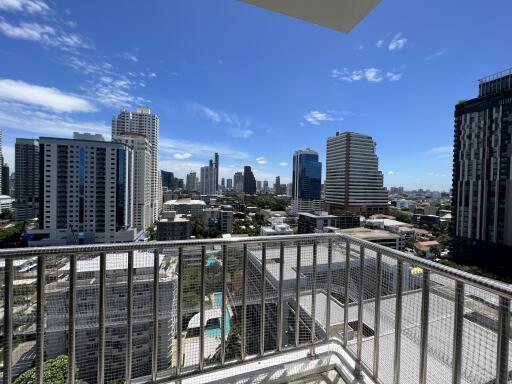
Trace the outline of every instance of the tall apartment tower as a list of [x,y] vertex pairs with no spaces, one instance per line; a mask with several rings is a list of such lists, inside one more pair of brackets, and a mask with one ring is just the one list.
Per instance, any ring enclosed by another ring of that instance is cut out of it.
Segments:
[[[2,129],[0,127],[0,168],[2,168],[4,164],[4,159],[3,155],[2,146],[3,140],[2,142],[3,137],[2,133]],[[3,185],[2,183],[4,179],[3,176],[2,172],[0,172],[0,186]]]
[[479,80],[479,94],[477,98],[458,103],[455,108],[452,206],[452,231],[453,239],[452,250],[456,258],[478,264],[485,264],[489,267],[505,266],[510,268],[512,263],[512,98],[512,69]]
[[297,214],[301,211],[315,211],[323,209],[323,201],[321,201],[321,182],[322,164],[319,160],[318,152],[309,149],[295,151],[293,157],[292,190],[287,192],[292,195],[292,213]]
[[168,190],[172,190],[176,189],[176,180],[174,176],[174,173],[172,172],[161,170],[161,181],[162,187],[166,187]]
[[214,188],[215,194],[218,192],[219,188],[219,155],[220,154],[216,153],[214,155],[214,164],[215,168],[214,173]]
[[256,182],[255,177],[250,166],[244,166],[243,183],[244,188],[243,191],[245,194],[251,194],[251,195],[256,193]]
[[5,195],[10,195],[10,169],[8,165],[9,164],[4,163],[1,168],[1,176],[2,174],[1,183],[1,190],[0,194]]
[[151,203],[151,145],[144,135],[125,133],[113,137],[113,142],[122,143],[131,149],[133,156],[133,226],[140,231],[145,231],[153,222],[152,218]]
[[112,137],[120,135],[124,133],[133,133],[145,136],[150,145],[150,151],[151,167],[150,178],[151,212],[152,222],[156,221],[160,210],[161,198],[161,189],[160,174],[158,164],[158,151],[159,129],[159,119],[157,115],[151,112],[150,108],[144,107],[140,107],[134,112],[130,112],[126,110],[122,110],[117,117],[113,117],[112,122]]
[[210,159],[208,166],[201,167],[200,172],[200,193],[203,195],[216,195],[219,187],[218,180],[218,171],[219,157],[218,153],[214,153],[214,159]]
[[15,144],[15,192],[14,215],[16,219],[29,219],[38,217],[39,213],[39,199],[40,159],[40,154],[39,141],[35,139],[31,139],[17,138]]
[[228,178],[226,181],[226,187],[229,191],[230,190],[233,188],[233,180]]
[[198,184],[197,177],[195,172],[190,172],[186,177],[186,190],[189,192],[193,192],[198,190]]
[[133,157],[131,149],[124,144],[104,141],[101,135],[80,134],[74,133],[74,139],[43,137],[39,138],[40,163],[41,169],[39,181],[40,186],[39,205],[40,203],[39,229],[29,231],[29,245],[55,245],[122,242],[135,240],[137,232],[132,226],[133,220]]
[[234,188],[236,192],[243,192],[244,188],[244,176],[242,172],[236,172],[234,175],[233,184],[234,182]]
[[371,137],[363,134],[351,132],[337,132],[334,137],[329,137],[327,141],[326,164],[325,199],[326,206],[331,212],[338,209],[349,210],[362,215],[370,215],[378,213],[387,213],[388,194],[383,185],[383,174],[378,168],[378,158],[375,151],[376,144]]

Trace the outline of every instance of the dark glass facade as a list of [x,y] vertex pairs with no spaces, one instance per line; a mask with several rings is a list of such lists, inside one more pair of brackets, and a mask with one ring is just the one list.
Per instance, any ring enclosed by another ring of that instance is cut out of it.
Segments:
[[318,153],[308,149],[308,150],[295,151],[293,158],[292,195],[293,199],[310,200],[319,200],[321,197],[321,184],[322,164],[319,160]]

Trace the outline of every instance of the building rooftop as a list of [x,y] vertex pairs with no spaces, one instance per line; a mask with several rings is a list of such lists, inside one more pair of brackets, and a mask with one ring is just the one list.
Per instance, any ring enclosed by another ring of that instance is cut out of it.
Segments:
[[193,199],[189,198],[182,198],[184,199],[170,200],[164,203],[164,205],[202,205],[206,206],[206,203],[202,200]]
[[[128,253],[106,254],[106,270],[126,270],[128,267]],[[149,252],[134,251],[134,268],[149,268],[153,267],[153,254]],[[94,272],[100,270],[100,257],[98,256],[91,259],[81,260],[77,260],[77,272]],[[63,267],[59,268],[59,271],[70,271],[70,265],[68,261]],[[164,257],[161,253],[160,258],[160,265]]]
[[397,239],[401,238],[401,236],[384,230],[364,228],[350,228],[346,229],[342,229],[338,230],[342,233],[345,233],[367,241],[386,239]]

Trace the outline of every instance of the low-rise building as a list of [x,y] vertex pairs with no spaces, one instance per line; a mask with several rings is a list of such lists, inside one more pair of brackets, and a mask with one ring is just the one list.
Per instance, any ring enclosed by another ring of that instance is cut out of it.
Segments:
[[162,217],[157,223],[156,228],[157,240],[160,241],[181,240],[185,240],[190,239],[192,232],[192,227],[191,222],[187,216],[182,214],[178,214],[174,211],[166,211],[168,212],[163,212]]
[[0,212],[4,211],[5,210],[10,210],[12,211],[14,199],[12,197],[5,195],[0,195]]
[[270,226],[262,226],[260,230],[260,235],[265,236],[288,235],[293,235],[293,230],[289,225],[284,222],[284,218],[280,217],[270,218],[271,224]]
[[440,243],[436,241],[423,241],[421,242],[417,242],[415,243],[415,247],[420,256],[426,257],[427,258],[432,258],[436,256],[437,252],[440,252]]
[[356,215],[344,215],[342,216],[332,215],[327,212],[317,212],[313,213],[305,212],[300,212],[298,220],[298,233],[302,234],[320,232],[324,232],[324,227],[331,227],[340,229],[360,227],[360,217]]
[[233,208],[230,206],[224,205],[219,208],[207,208],[203,210],[202,215],[203,220],[204,224],[211,228],[216,228],[223,233],[231,233],[233,230]]
[[183,198],[185,199],[171,200],[164,203],[163,211],[174,211],[178,214],[190,215],[194,218],[202,218],[203,211],[206,207],[206,203],[202,200],[196,200],[188,198]]
[[[340,232],[346,234],[368,241],[390,248],[402,251],[405,250],[405,237],[384,230],[364,228],[350,228],[348,229],[337,230]],[[336,232],[336,230],[331,230],[328,227],[326,232]]]

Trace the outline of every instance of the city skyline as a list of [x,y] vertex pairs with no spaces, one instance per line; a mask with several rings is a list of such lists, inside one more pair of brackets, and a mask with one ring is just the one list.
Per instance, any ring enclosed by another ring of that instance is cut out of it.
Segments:
[[[479,78],[509,67],[510,56],[492,36],[499,35],[499,25],[506,25],[506,12],[497,14],[483,4],[462,8],[442,3],[416,4],[411,11],[409,3],[381,4],[347,36],[321,27],[282,17],[240,2],[222,1],[215,5],[193,1],[169,3],[150,2],[139,5],[141,12],[150,11],[153,15],[150,26],[138,17],[139,13],[105,4],[58,4],[39,2],[40,8],[25,7],[23,1],[0,2],[0,35],[3,70],[0,76],[0,125],[4,130],[4,152],[7,163],[13,168],[15,137],[32,138],[40,136],[71,137],[72,132],[101,133],[110,139],[110,120],[123,107],[129,110],[147,104],[161,119],[160,167],[183,179],[190,170],[198,172],[215,151],[224,159],[218,176],[228,178],[245,165],[251,165],[258,180],[273,180],[278,174],[284,183],[291,182],[293,153],[297,148],[312,147],[325,160],[325,139],[338,131],[353,131],[370,135],[375,139],[386,186],[403,185],[408,189],[426,188],[449,191],[451,184],[453,106],[458,100],[475,97],[475,86]],[[116,21],[99,27],[91,21],[98,10],[107,18],[138,26],[132,30],[121,29]],[[477,63],[470,60],[471,46],[485,44],[489,59]],[[493,20],[493,28],[475,31],[473,26],[482,20]],[[165,46],[155,43],[161,35],[170,36]],[[424,28],[435,20],[436,29]],[[441,10],[447,17],[437,17]],[[36,58],[39,66],[30,65]]]

